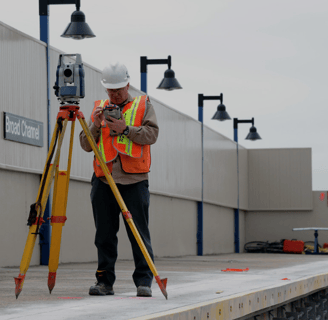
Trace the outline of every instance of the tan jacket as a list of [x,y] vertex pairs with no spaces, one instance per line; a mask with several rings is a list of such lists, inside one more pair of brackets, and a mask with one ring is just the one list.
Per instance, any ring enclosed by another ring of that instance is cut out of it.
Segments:
[[[147,101],[147,109],[141,126],[139,127],[129,126],[129,132],[127,137],[134,142],[143,145],[151,145],[155,143],[157,139],[159,131],[156,115],[153,107],[150,101]],[[119,156],[113,161],[112,176],[116,184],[131,184],[145,180],[148,180],[148,173],[137,174],[125,173],[122,169],[121,162]],[[82,129],[79,136],[80,142],[82,149],[91,153],[92,149],[89,143],[83,130]],[[97,143],[100,136],[100,129],[95,126],[90,117],[88,124],[90,130]],[[121,110],[123,110],[124,106],[128,103],[134,100],[129,93],[128,98],[125,102],[120,105]],[[106,183],[108,183],[104,177],[100,179]]]

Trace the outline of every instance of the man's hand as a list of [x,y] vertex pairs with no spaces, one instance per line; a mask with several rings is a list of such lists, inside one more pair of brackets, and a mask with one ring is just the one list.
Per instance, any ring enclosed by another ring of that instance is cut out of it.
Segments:
[[96,127],[100,128],[102,121],[105,120],[105,117],[103,113],[103,107],[97,106],[93,114],[94,119],[94,123]]
[[109,117],[111,121],[105,120],[108,127],[117,133],[122,134],[125,129],[127,126],[124,117],[123,112],[121,112],[121,119],[123,120],[119,120],[109,116]]

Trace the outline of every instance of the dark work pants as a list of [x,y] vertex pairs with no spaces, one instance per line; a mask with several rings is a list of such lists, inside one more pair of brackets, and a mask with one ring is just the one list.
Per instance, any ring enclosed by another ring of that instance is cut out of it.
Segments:
[[[92,180],[91,199],[96,229],[95,243],[98,253],[98,271],[105,271],[105,277],[109,285],[113,285],[115,281],[115,263],[118,255],[117,246],[118,242],[117,233],[119,229],[119,222],[120,208],[109,186],[96,177],[94,173]],[[148,180],[128,185],[116,184],[126,205],[132,216],[133,220],[148,251],[154,261],[148,225],[149,221],[149,197]],[[133,274],[133,279],[136,286],[151,286],[153,275],[128,224],[124,219],[126,229],[132,248],[135,266],[135,270]]]

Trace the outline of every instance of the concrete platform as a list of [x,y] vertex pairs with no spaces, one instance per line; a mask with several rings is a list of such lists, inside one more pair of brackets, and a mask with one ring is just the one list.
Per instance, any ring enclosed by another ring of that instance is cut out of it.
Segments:
[[[29,267],[22,293],[16,301],[14,291],[14,278],[19,274],[19,268],[0,268],[0,319],[45,319],[49,320],[68,319],[132,319],[136,320],[147,319],[176,320],[221,319],[225,320],[245,317],[263,309],[286,302],[328,286],[328,256],[314,256],[291,254],[248,254],[225,254],[213,256],[192,256],[156,259],[155,263],[161,278],[168,277],[168,301],[164,298],[155,281],[153,285],[153,298],[136,298],[136,291],[131,277],[134,266],[132,261],[118,261],[116,268],[117,278],[114,288],[115,296],[88,296],[88,288],[95,283],[94,273],[97,266],[96,263],[70,264],[63,264],[58,267],[56,286],[50,296],[47,286],[48,269],[44,266]],[[250,269],[244,272],[221,272],[226,268]]]

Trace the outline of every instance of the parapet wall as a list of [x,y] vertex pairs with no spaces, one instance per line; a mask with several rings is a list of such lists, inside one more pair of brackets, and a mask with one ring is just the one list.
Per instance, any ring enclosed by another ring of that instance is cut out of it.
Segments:
[[[292,228],[302,228],[317,227],[322,228],[328,226],[328,212],[327,191],[312,191],[312,197],[313,209],[305,211],[298,210],[294,211],[290,210],[280,211],[275,210],[269,211],[259,211],[261,210],[248,211],[246,215],[246,237],[245,241],[270,241],[268,242],[278,241],[282,239],[295,239],[305,241],[314,241],[314,231],[293,231]],[[328,243],[328,231],[319,231],[318,241],[322,247],[325,242]]]

